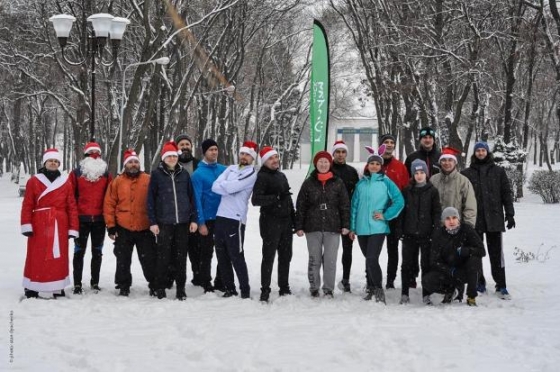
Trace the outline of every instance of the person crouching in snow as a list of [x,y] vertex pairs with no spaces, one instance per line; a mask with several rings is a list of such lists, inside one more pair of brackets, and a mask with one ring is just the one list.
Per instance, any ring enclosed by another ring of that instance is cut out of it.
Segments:
[[482,266],[482,258],[486,254],[482,241],[474,229],[469,224],[461,223],[460,215],[457,209],[453,207],[448,207],[443,210],[441,218],[444,225],[435,230],[432,237],[432,246],[430,256],[430,272],[422,277],[422,285],[425,295],[423,299],[425,304],[431,305],[430,293],[444,293],[443,303],[452,303],[456,289],[458,293],[456,300],[462,301],[465,282],[467,286],[467,305],[476,307],[477,285]]
[[156,274],[156,286],[158,299],[166,298],[166,288],[169,278],[168,272],[171,253],[176,250],[175,280],[176,284],[176,299],[183,301],[187,296],[185,291],[186,279],[186,264],[188,249],[189,232],[194,233],[198,227],[196,223],[197,216],[194,198],[194,193],[190,175],[178,162],[178,146],[172,140],[163,146],[160,165],[152,172],[149,185],[147,201],[148,207],[148,217],[150,221],[150,231],[155,235],[157,255]]
[[350,236],[353,240],[357,235],[359,245],[366,260],[367,294],[363,299],[368,301],[375,297],[376,302],[385,302],[385,296],[382,286],[382,270],[379,264],[379,258],[385,237],[390,231],[388,221],[397,217],[403,208],[404,202],[402,195],[397,185],[383,173],[382,168],[385,145],[381,145],[377,151],[369,147],[365,147],[371,154],[368,158],[363,178],[358,183],[354,192],[351,205],[350,223],[351,229]]
[[400,304],[409,304],[409,283],[415,280],[418,264],[418,254],[421,253],[420,267],[422,272],[422,277],[428,274],[430,263],[431,236],[435,228],[440,227],[441,207],[438,190],[427,180],[428,168],[426,163],[420,159],[415,159],[411,165],[411,171],[413,175],[408,186],[403,189],[403,195],[405,206],[402,215],[402,229],[403,235],[401,277],[402,287]]
[[66,175],[62,175],[59,169],[61,162],[61,155],[57,149],[47,149],[43,156],[43,167],[27,182],[26,191],[21,210],[21,228],[22,234],[28,237],[27,252],[24,273],[23,285],[26,298],[37,298],[40,292],[51,292],[54,297],[65,296],[64,288],[70,284],[69,273],[68,238],[77,238],[79,229],[78,214],[73,190]]
[[325,298],[333,298],[333,292],[335,283],[337,255],[341,235],[349,234],[349,220],[350,204],[346,187],[342,179],[334,175],[331,170],[333,160],[331,154],[325,151],[320,151],[315,155],[313,162],[315,169],[303,183],[297,197],[296,208],[296,234],[301,238],[305,232],[309,254],[308,269],[308,277],[310,285],[310,292],[312,297],[319,297],[319,291],[321,284],[321,266],[323,266],[324,281],[322,287]]
[[220,270],[221,279],[225,289],[224,297],[231,297],[237,295],[234,279],[233,269],[235,269],[239,283],[241,298],[246,299],[250,298],[250,287],[247,267],[244,255],[244,246],[245,228],[247,221],[248,204],[257,176],[253,163],[257,156],[257,144],[250,141],[245,141],[239,151],[239,164],[230,166],[212,183],[212,191],[221,197],[216,216],[214,235],[216,253]]

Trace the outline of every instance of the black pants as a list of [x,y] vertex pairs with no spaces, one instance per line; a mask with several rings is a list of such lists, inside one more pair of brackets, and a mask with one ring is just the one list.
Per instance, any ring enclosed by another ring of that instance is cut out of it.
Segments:
[[399,253],[398,249],[400,234],[398,224],[398,217],[396,219],[389,221],[390,232],[387,236],[387,252],[388,256],[387,269],[387,282],[393,282],[396,278],[398,266],[399,258]]
[[[503,250],[502,232],[487,232],[485,233],[476,231],[480,237],[484,242],[484,235],[486,235],[486,243],[491,266],[491,272],[493,279],[495,282],[496,289],[507,288],[506,283],[505,266]],[[481,269],[479,283],[486,285],[486,281],[484,277],[482,267]]]
[[272,273],[276,253],[278,250],[278,285],[281,290],[289,290],[289,273],[292,256],[292,244],[293,238],[291,218],[280,219],[276,218],[263,218],[262,215],[259,221],[260,229],[260,234],[263,241],[262,252],[261,275],[261,290],[270,289]]
[[360,248],[366,259],[367,284],[369,289],[382,288],[382,271],[379,262],[379,258],[383,245],[385,234],[375,234],[371,235],[366,235],[358,236],[358,240]]
[[217,216],[215,226],[215,236],[216,252],[219,264],[223,284],[227,290],[235,291],[234,275],[233,270],[235,269],[239,283],[240,290],[243,295],[249,295],[250,289],[247,266],[245,260],[243,247],[245,231],[245,225],[236,220]]
[[[215,220],[206,220],[205,224],[208,230],[208,235],[204,236],[199,233],[198,240],[200,262],[199,271],[199,277],[202,285],[210,284],[212,282],[211,267],[212,260],[214,253],[214,240]],[[223,287],[220,275],[220,267],[218,262],[214,284],[215,287]]]
[[342,245],[342,256],[341,260],[342,262],[343,274],[342,278],[345,280],[349,280],[352,263],[352,258],[353,240],[347,235],[341,235]]
[[200,259],[200,249],[198,241],[200,236],[198,232],[190,233],[189,236],[188,257],[191,265],[192,275],[192,282],[194,285],[198,285],[202,284],[200,277],[200,268],[201,264]]
[[160,232],[157,238],[156,248],[157,252],[156,281],[156,289],[165,289],[168,282],[169,274],[170,260],[174,258],[175,262],[170,266],[174,267],[174,279],[176,283],[177,289],[184,289],[186,282],[186,264],[188,248],[189,228],[190,223],[180,223],[182,224],[159,225]]
[[[477,285],[480,271],[482,267],[482,258],[472,256],[465,259],[463,263],[457,267],[453,276],[449,273],[445,273],[433,270],[424,275],[422,279],[422,285],[424,293],[427,295],[434,293],[450,293],[456,288],[462,288],[464,284],[467,284],[467,296],[473,298],[477,297]],[[463,296],[461,292],[459,296]]]
[[84,262],[84,258],[87,246],[89,234],[91,237],[92,254],[91,265],[91,277],[90,284],[95,285],[99,284],[100,271],[102,260],[102,251],[105,234],[105,223],[102,218],[100,221],[90,222],[80,221],[79,226],[79,237],[74,240],[75,245],[74,249],[73,264],[73,273],[74,285],[82,285],[82,278]]
[[402,255],[401,276],[402,288],[401,295],[409,295],[409,284],[417,275],[418,259],[419,251],[421,254],[420,266],[422,271],[422,278],[429,272],[429,270],[431,242],[429,237],[423,237],[405,236],[402,245]]
[[138,258],[140,262],[145,279],[149,283],[149,287],[153,289],[155,284],[155,276],[156,254],[154,241],[154,237],[150,230],[146,230],[137,232],[128,230],[121,227],[117,227],[117,235],[114,245],[114,253],[116,257],[116,266],[115,283],[121,288],[130,288],[132,281],[131,268],[132,252],[135,245],[137,249]]

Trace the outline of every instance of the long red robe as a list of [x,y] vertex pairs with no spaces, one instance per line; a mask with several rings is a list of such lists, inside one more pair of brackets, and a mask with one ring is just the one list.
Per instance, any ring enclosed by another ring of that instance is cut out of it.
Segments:
[[24,271],[23,287],[32,290],[40,292],[51,292],[63,289],[70,284],[69,271],[69,235],[78,237],[79,224],[76,203],[72,186],[66,175],[62,175],[51,183],[44,174],[36,174],[27,183],[21,213],[21,225],[22,233],[32,231],[33,235],[28,239],[26,260]]

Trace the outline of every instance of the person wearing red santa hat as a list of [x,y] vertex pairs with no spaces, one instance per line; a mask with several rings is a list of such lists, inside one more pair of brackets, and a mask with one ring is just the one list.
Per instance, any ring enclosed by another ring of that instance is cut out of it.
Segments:
[[221,196],[221,198],[216,215],[215,229],[214,237],[220,273],[225,290],[223,297],[229,297],[237,295],[234,279],[233,270],[235,270],[240,288],[241,298],[246,299],[250,298],[250,287],[247,267],[244,254],[244,246],[245,228],[247,221],[248,203],[257,176],[253,163],[257,156],[257,144],[251,141],[245,141],[239,151],[239,164],[230,166],[212,183],[212,191]]
[[323,283],[322,290],[326,298],[333,298],[333,294],[336,275],[336,265],[340,236],[348,234],[350,225],[350,201],[343,181],[332,173],[331,169],[332,163],[332,155],[326,151],[320,151],[315,155],[313,162],[315,169],[303,183],[297,197],[296,206],[296,220],[295,227],[297,236],[302,237],[305,233],[309,252],[308,273],[311,297],[319,297],[319,291],[321,287],[321,267],[323,267]]
[[115,242],[113,251],[116,257],[116,264],[115,283],[119,292],[119,296],[129,296],[132,283],[131,264],[133,250],[135,245],[145,279],[148,283],[151,296],[155,296],[155,272],[156,254],[154,237],[149,229],[150,225],[147,212],[147,196],[150,176],[141,170],[139,157],[134,150],[129,149],[124,152],[123,163],[123,172],[112,181],[105,196],[103,212],[109,238]]
[[108,186],[112,180],[107,164],[101,157],[101,146],[95,142],[88,142],[84,148],[84,159],[80,161],[79,167],[75,168],[69,175],[69,180],[73,187],[77,205],[80,224],[79,237],[74,240],[73,274],[74,284],[73,294],[82,294],[82,277],[85,254],[89,235],[91,235],[91,245],[92,249],[90,286],[95,291],[100,291],[99,280],[102,258],[102,252],[105,234],[105,224],[103,216],[103,201]]
[[68,239],[78,237],[79,230],[78,214],[72,186],[68,181],[67,175],[62,175],[59,169],[62,157],[57,149],[47,149],[42,157],[43,166],[36,175],[30,178],[26,185],[26,191],[22,205],[21,216],[21,231],[28,239],[23,284],[26,298],[38,298],[41,291],[51,293],[54,298],[65,295],[64,288],[70,284],[68,263],[69,257],[69,251]]
[[260,150],[261,165],[254,187],[251,201],[254,206],[260,206],[260,215],[259,224],[260,234],[263,242],[262,249],[261,276],[261,292],[260,301],[265,302],[269,301],[272,274],[276,252],[278,252],[278,277],[279,295],[283,296],[292,294],[289,283],[289,273],[292,256],[293,232],[295,216],[295,211],[287,178],[280,170],[280,160],[277,151],[268,145]]
[[[344,141],[339,140],[334,143],[331,152],[333,158],[332,171],[335,175],[343,180],[348,193],[349,198],[351,201],[356,184],[359,182],[359,176],[356,169],[346,163],[348,152],[348,148]],[[342,259],[341,257],[343,272],[342,279],[338,286],[342,290],[345,292],[351,292],[350,278],[350,274],[352,262],[352,257],[353,241],[346,235],[342,235]]]
[[170,141],[163,145],[161,153],[161,162],[151,175],[148,193],[148,217],[150,221],[150,230],[154,235],[157,247],[156,286],[158,300],[166,297],[165,289],[168,284],[170,261],[176,249],[175,264],[176,299],[183,301],[187,296],[185,291],[186,279],[186,264],[188,249],[189,232],[194,233],[197,229],[197,213],[195,205],[193,186],[190,175],[178,162],[178,148],[174,141]]
[[438,189],[442,209],[453,207],[457,209],[461,216],[461,221],[474,227],[476,222],[477,214],[477,202],[473,187],[468,178],[460,173],[457,169],[457,155],[461,155],[460,151],[451,147],[444,147],[439,160],[441,168],[441,173],[437,174],[430,178],[430,182]]

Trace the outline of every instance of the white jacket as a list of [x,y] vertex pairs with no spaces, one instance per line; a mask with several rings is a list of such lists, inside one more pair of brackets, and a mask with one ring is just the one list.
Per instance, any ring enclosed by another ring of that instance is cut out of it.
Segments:
[[237,220],[246,225],[248,207],[248,202],[252,192],[254,184],[257,178],[257,173],[253,165],[240,167],[239,165],[231,165],[215,180],[212,186],[212,191],[222,196],[216,216]]

